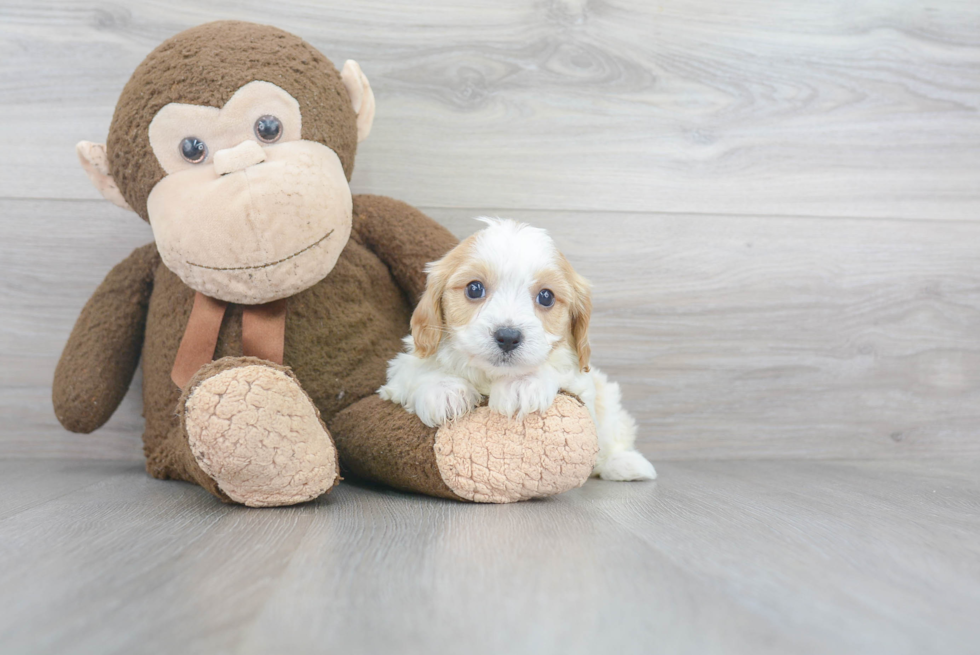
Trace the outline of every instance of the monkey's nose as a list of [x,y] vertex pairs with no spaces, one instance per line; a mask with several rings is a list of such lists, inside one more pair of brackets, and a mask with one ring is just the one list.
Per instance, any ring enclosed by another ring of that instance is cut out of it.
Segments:
[[266,158],[265,150],[255,141],[247,140],[234,147],[217,151],[213,158],[213,164],[218,175],[223,175],[239,171],[256,164],[264,162]]
[[500,349],[505,353],[509,352],[515,349],[520,345],[522,337],[521,331],[512,327],[504,327],[496,330],[493,335]]

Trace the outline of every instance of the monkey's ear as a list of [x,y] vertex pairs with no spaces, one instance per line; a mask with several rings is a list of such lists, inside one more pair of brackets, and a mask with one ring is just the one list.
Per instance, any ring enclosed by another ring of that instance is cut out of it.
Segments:
[[82,166],[93,185],[105,198],[121,208],[132,211],[132,209],[123,197],[109,171],[109,165],[105,145],[81,140],[75,147]]
[[366,139],[370,132],[375,112],[375,102],[374,95],[369,82],[356,61],[352,60],[346,60],[341,73],[342,80],[350,97],[353,108],[357,116],[358,144]]

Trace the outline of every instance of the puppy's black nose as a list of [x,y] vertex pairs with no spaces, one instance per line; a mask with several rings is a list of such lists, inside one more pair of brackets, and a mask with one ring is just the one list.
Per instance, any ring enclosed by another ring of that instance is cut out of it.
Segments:
[[504,352],[509,352],[515,349],[520,345],[522,337],[521,331],[512,327],[500,328],[494,332],[494,337],[500,349]]

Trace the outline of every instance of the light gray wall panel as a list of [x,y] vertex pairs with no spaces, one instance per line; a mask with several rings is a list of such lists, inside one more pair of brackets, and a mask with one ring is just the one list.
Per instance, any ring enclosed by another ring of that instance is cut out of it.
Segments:
[[[576,267],[594,282],[595,309],[592,326],[594,363],[622,384],[626,406],[639,418],[641,446],[656,459],[779,457],[914,457],[980,454],[980,351],[976,337],[980,318],[980,223],[962,222],[608,213],[423,209],[462,237],[477,229],[474,214],[508,215],[548,228]],[[81,306],[109,268],[152,236],[145,223],[101,201],[44,201],[0,200],[0,213],[17,219],[5,222],[0,251],[6,269],[0,284],[8,319],[0,325],[2,376],[0,454],[139,457],[139,399],[132,393],[108,427],[91,436],[63,434],[50,409],[50,384],[57,358]]]
[[337,62],[357,58],[376,88],[379,108],[373,136],[363,146],[354,183],[358,191],[390,194],[422,206],[693,212],[752,214],[976,219],[980,191],[980,5],[972,0],[880,2],[668,2],[560,0],[532,3],[523,0],[341,3],[195,2],[101,2],[6,0],[0,10],[0,113],[30,139],[7,139],[0,160],[0,197],[90,198],[95,196],[77,170],[71,146],[80,139],[104,140],[116,97],[136,64],[159,42],[182,29],[221,17],[271,22],[305,37]]

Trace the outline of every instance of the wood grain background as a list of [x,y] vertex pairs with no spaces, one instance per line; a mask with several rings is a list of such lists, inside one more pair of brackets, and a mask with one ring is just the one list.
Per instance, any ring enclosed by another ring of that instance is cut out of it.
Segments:
[[77,165],[73,145],[81,139],[104,140],[117,96],[137,63],[160,41],[185,28],[220,17],[269,22],[300,35],[337,62],[357,58],[371,80],[380,106],[372,135],[359,152],[352,189],[406,199],[463,236],[475,230],[474,215],[513,216],[550,229],[574,264],[595,283],[594,362],[623,383],[626,405],[640,420],[642,448],[655,459],[837,457],[890,458],[980,454],[980,4],[974,0],[770,2],[520,1],[434,2],[127,2],[0,0],[0,341],[0,456],[141,458],[138,383],[109,425],[90,437],[65,434],[52,415],[49,397],[52,371],[78,311],[107,269],[152,236],[144,223],[100,200]]

